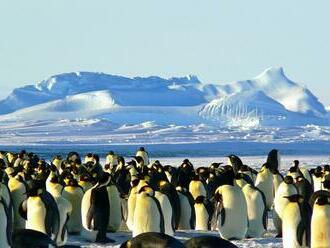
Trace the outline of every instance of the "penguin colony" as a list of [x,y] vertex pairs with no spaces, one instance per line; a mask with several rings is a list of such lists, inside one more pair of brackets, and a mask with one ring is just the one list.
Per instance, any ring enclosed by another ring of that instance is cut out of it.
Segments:
[[[56,155],[49,164],[33,153],[28,153],[24,150],[17,154],[0,151],[0,248],[15,247],[77,247],[66,245],[68,235],[79,235],[87,241],[106,244],[114,242],[106,233],[121,231],[131,231],[133,238],[123,243],[120,247],[187,247],[191,248],[204,247],[237,247],[229,241],[262,237],[267,230],[268,213],[271,213],[278,237],[282,237],[284,248],[307,247],[330,247],[330,165],[321,166],[308,170],[300,166],[297,160],[293,161],[293,166],[286,172],[280,170],[280,158],[278,150],[271,150],[266,161],[258,171],[244,164],[238,156],[229,155],[227,164],[214,163],[207,167],[195,168],[189,160],[185,159],[180,166],[176,167],[168,165],[164,166],[158,161],[150,163],[148,154],[142,146],[131,161],[125,162],[124,158],[111,151],[106,155],[106,163],[103,167],[97,154],[88,154],[82,159],[78,153],[72,151],[64,158]],[[184,230],[219,231],[219,237],[211,236],[195,237],[183,243],[174,238],[176,230]]]

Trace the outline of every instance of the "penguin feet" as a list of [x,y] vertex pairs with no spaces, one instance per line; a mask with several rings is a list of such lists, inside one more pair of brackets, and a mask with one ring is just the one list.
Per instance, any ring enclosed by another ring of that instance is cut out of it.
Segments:
[[96,239],[96,243],[106,244],[107,243],[113,243],[116,241],[107,237],[97,237]]

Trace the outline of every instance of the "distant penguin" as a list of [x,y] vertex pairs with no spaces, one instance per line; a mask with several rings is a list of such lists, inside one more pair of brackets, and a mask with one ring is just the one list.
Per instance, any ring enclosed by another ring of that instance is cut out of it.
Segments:
[[322,188],[323,174],[322,169],[319,165],[314,171],[313,176],[312,174],[313,184],[314,192],[321,190]]
[[12,243],[12,210],[7,204],[4,198],[0,195],[0,247],[6,248],[10,248]]
[[204,236],[200,236],[191,238],[187,241],[184,244],[186,248],[232,248],[238,248],[238,247],[229,241],[221,238],[219,237],[208,235],[202,235]]
[[41,232],[48,235],[52,240],[56,240],[59,233],[60,221],[60,217],[59,210],[55,201],[51,194],[44,189],[42,183],[34,180],[33,184],[27,193],[28,198],[20,204],[20,214],[26,218],[26,229],[30,229]]
[[277,170],[273,170],[272,172],[273,176],[273,194],[275,197],[276,193],[276,192],[280,184],[283,182],[284,178],[281,173]]
[[330,243],[330,205],[329,196],[321,195],[316,200],[313,206],[313,210],[311,222],[311,248],[328,247],[329,247]]
[[180,213],[179,221],[178,230],[185,230],[194,229],[195,227],[195,217],[194,200],[190,192],[186,189],[178,185],[177,190],[178,194],[180,203],[180,208],[183,210]]
[[260,238],[267,230],[267,220],[268,218],[267,213],[266,200],[264,195],[262,191],[255,187],[247,183],[242,189],[246,200],[247,205],[248,221],[248,230],[245,237],[252,238]]
[[292,195],[287,197],[290,201],[285,208],[283,213],[282,224],[283,244],[283,248],[291,248],[310,247],[310,229],[312,210],[308,203],[306,203],[301,195],[295,194],[297,195]]
[[149,156],[147,152],[144,147],[140,147],[138,151],[136,153],[136,157],[141,156],[144,162],[145,167],[146,166],[149,165],[150,161],[149,163]]
[[228,165],[232,166],[235,174],[240,170],[243,165],[242,161],[241,160],[238,156],[234,155],[229,155],[228,158]]
[[201,181],[198,175],[195,175],[192,179],[189,185],[189,191],[192,195],[195,200],[198,196],[202,196],[206,197],[207,195],[205,185],[205,183]]
[[169,199],[167,195],[161,192],[157,191],[155,191],[155,197],[159,202],[164,219],[164,232],[165,234],[173,236],[175,231],[173,215],[174,209],[173,210]]
[[173,237],[165,234],[164,233],[152,232],[145,232],[147,233],[142,233],[131,239],[121,244],[120,248],[148,248],[152,247],[163,248],[184,248],[185,246],[179,241]]
[[154,196],[154,191],[148,186],[143,186],[139,191],[137,195],[135,209],[134,213],[133,230],[132,236],[134,237],[142,233],[149,232],[159,232],[164,233],[165,229],[164,222],[164,217],[158,200]]
[[24,219],[23,219],[19,213],[19,207],[22,201],[24,201],[26,198],[27,186],[23,179],[21,175],[17,175],[14,177],[10,177],[9,181],[8,182],[8,187],[10,191],[13,206],[14,212],[14,230],[23,229],[24,229],[26,224]]
[[248,213],[246,200],[244,195],[242,191],[238,186],[226,185],[222,185],[216,190],[215,195],[215,199],[218,204],[217,207],[217,217],[218,229],[221,237],[225,239],[244,239],[248,230]]
[[213,212],[213,210],[211,204],[206,198],[206,197],[201,195],[201,196],[196,197],[194,206],[195,212],[195,219],[196,217],[195,224],[195,230],[202,231],[207,231],[211,229],[211,223]]
[[108,194],[107,187],[111,179],[109,173],[103,173],[99,180],[97,184],[90,189],[86,191],[82,199],[81,208],[82,226],[83,226],[81,234],[84,238],[93,242],[104,243],[110,243],[115,241],[108,238],[106,234],[109,222],[110,211],[110,207]]
[[59,232],[55,241],[57,246],[62,246],[66,244],[68,236],[67,228],[67,224],[71,214],[72,210],[72,204],[67,200],[58,192],[53,192],[53,196],[58,208],[59,212],[59,218],[60,216],[59,223]]
[[277,233],[277,237],[281,237],[282,235],[282,220],[285,207],[290,203],[289,199],[285,197],[298,194],[298,192],[296,186],[294,185],[294,181],[292,177],[290,176],[286,176],[283,181],[279,186],[277,191],[276,192],[274,200],[273,220]]
[[288,174],[290,177],[291,175],[293,179],[296,180],[297,177],[302,176],[304,175],[302,173],[299,166],[299,162],[298,160],[294,160],[293,163],[294,165],[293,166],[289,168],[289,172]]
[[298,191],[298,194],[302,195],[305,201],[308,202],[310,198],[313,193],[313,187],[310,183],[306,178],[302,176],[298,176],[296,179],[295,185]]
[[110,183],[107,187],[109,201],[110,213],[109,221],[108,226],[108,231],[112,232],[116,232],[120,227],[122,220],[121,200],[119,191],[118,190],[116,185],[112,182],[110,182]]
[[267,158],[267,161],[266,161],[269,166],[269,169],[272,171],[280,170],[281,166],[281,157],[279,151],[276,149],[274,149],[270,151]]
[[136,203],[136,201],[138,190],[139,179],[136,179],[131,182],[131,186],[132,186],[129,193],[127,205],[128,209],[128,214],[126,222],[128,229],[132,231],[133,229],[134,218],[134,214]]
[[68,233],[71,234],[79,234],[82,228],[82,218],[81,216],[82,200],[84,193],[83,189],[80,187],[75,179],[71,179],[68,183],[63,189],[62,194],[62,196],[70,202],[72,206],[72,210],[70,218],[67,224]]
[[255,186],[261,190],[264,194],[266,198],[266,201],[268,210],[270,210],[272,206],[274,198],[274,194],[273,175],[268,164],[267,163],[263,165],[260,171],[259,171],[255,182]]

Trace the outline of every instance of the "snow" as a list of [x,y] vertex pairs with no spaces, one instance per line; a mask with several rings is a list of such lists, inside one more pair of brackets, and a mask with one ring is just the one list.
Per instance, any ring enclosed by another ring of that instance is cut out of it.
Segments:
[[203,84],[196,76],[178,77],[166,79],[154,76],[144,78],[140,77],[130,78],[100,73],[82,72],[66,73],[53,76],[34,85],[29,85],[16,89],[5,99],[0,102],[0,121],[27,120],[49,120],[85,118],[106,118],[120,125],[127,124],[137,124],[152,120],[161,125],[191,125],[206,124],[216,126],[253,128],[260,126],[292,126],[313,124],[320,125],[329,125],[329,118],[324,107],[309,90],[295,83],[286,77],[282,68],[270,68],[257,77],[251,80],[240,81],[223,85],[217,84]]

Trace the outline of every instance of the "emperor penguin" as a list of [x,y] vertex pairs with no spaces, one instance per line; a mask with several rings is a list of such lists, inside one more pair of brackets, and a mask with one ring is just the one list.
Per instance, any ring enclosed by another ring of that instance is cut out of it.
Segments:
[[145,149],[144,147],[140,147],[136,153],[135,157],[136,156],[137,157],[139,156],[143,158],[144,164],[145,166],[149,165],[150,161],[149,163],[149,157],[148,153]]
[[0,243],[0,247],[6,248],[10,248],[12,243],[12,210],[7,204],[5,199],[0,195]]
[[109,173],[103,173],[98,182],[90,189],[86,191],[82,199],[81,209],[82,223],[83,228],[81,234],[85,239],[95,242],[102,243],[111,243],[115,241],[108,238],[106,234],[109,222],[110,210],[109,198],[107,188],[108,183],[109,185],[111,178]]
[[173,215],[174,209],[172,209],[172,206],[169,199],[167,195],[159,191],[155,191],[155,197],[159,202],[164,219],[164,232],[165,234],[173,236],[175,231]]
[[290,202],[288,198],[287,197],[289,196],[298,194],[298,191],[291,176],[286,176],[283,181],[279,186],[277,191],[276,192],[274,200],[273,219],[274,225],[277,232],[277,237],[282,237],[282,221],[284,210],[289,203]]
[[23,229],[24,229],[26,224],[24,219],[23,219],[19,213],[19,207],[22,201],[24,201],[26,198],[27,186],[24,180],[21,175],[17,175],[13,177],[10,176],[10,178],[8,182],[8,187],[10,191],[13,206],[14,214],[14,230]]
[[195,217],[194,200],[190,192],[186,189],[180,186],[179,186],[175,189],[177,190],[180,203],[180,208],[183,210],[180,213],[179,221],[178,230],[186,230],[195,229]]
[[259,171],[256,179],[255,186],[261,190],[264,194],[266,198],[267,209],[270,210],[273,204],[274,196],[274,191],[273,186],[274,188],[273,181],[273,175],[268,164],[267,163],[262,166],[260,171]]
[[127,217],[126,223],[129,230],[133,231],[134,215],[135,208],[136,204],[136,200],[138,192],[138,189],[139,179],[136,179],[131,182],[131,188],[129,192],[128,200],[127,205],[128,208]]
[[201,196],[196,197],[194,206],[195,212],[195,219],[196,217],[195,224],[195,230],[202,231],[207,231],[211,229],[211,219],[212,221],[213,210],[210,202],[205,196],[201,195]]
[[164,221],[164,217],[158,200],[154,196],[154,190],[148,186],[143,186],[139,191],[137,195],[135,208],[134,215],[133,227],[132,236],[135,237],[141,233],[150,232],[157,232],[164,233],[165,231]]
[[108,226],[108,231],[112,232],[116,232],[120,227],[122,220],[122,216],[121,201],[120,194],[114,182],[110,181],[109,185],[107,187],[108,196],[109,200],[110,214]]
[[148,232],[146,233],[142,233],[135,237],[121,244],[120,248],[147,248],[151,247],[164,248],[184,248],[185,246],[178,240],[171,236],[167,235],[163,233],[153,232]]
[[244,195],[241,189],[237,186],[226,184],[228,185],[223,185],[218,188],[215,193],[215,200],[217,204],[215,212],[218,225],[218,230],[222,238],[227,239],[244,239],[247,233],[248,229],[248,216],[247,203]]
[[219,237],[208,235],[204,235],[200,236],[191,238],[184,243],[184,244],[186,248],[220,248],[218,247],[225,248],[238,248],[238,247],[229,241],[221,238]]
[[290,201],[285,208],[283,213],[282,224],[283,248],[293,248],[310,247],[310,230],[312,210],[308,203],[306,203],[301,195],[295,194],[297,195],[292,195],[287,197]]
[[105,162],[108,168],[107,172],[110,173],[115,170],[118,165],[118,157],[113,151],[109,151],[107,155],[106,156],[106,162]]
[[71,214],[72,210],[72,204],[62,196],[60,191],[53,191],[52,197],[53,196],[58,208],[59,212],[59,232],[55,241],[57,246],[63,246],[66,244],[68,236],[67,228],[67,224]]
[[316,200],[313,206],[313,211],[311,221],[311,248],[328,247],[329,247],[330,243],[330,205],[329,196],[324,195],[320,195]]
[[295,186],[297,187],[298,193],[299,194],[303,196],[305,201],[308,202],[310,198],[313,193],[313,187],[307,179],[303,176],[298,176],[295,181]]
[[312,179],[313,181],[313,185],[314,191],[317,191],[322,189],[322,185],[323,179],[324,174],[321,167],[319,166],[317,167],[315,168],[317,169],[313,169]]
[[32,186],[29,189],[27,193],[28,198],[21,203],[20,208],[20,213],[22,217],[26,218],[26,229],[30,229],[41,232],[49,236],[52,240],[56,240],[59,234],[60,222],[60,217],[59,210],[55,201],[51,194],[44,189],[42,182],[34,181]]
[[264,195],[262,191],[250,184],[246,184],[242,189],[246,200],[247,205],[248,221],[248,230],[245,237],[252,238],[260,238],[267,230],[267,221],[268,217],[267,213],[266,200]]
[[234,155],[229,155],[228,158],[228,165],[232,166],[235,174],[240,170],[243,165],[242,161],[241,160],[238,156]]
[[198,196],[202,196],[206,197],[207,196],[206,192],[205,183],[200,180],[199,175],[195,175],[192,179],[190,183],[189,184],[189,191],[192,195],[195,200]]
[[82,226],[82,218],[81,213],[82,203],[82,199],[84,195],[84,192],[81,186],[79,186],[77,180],[75,179],[71,179],[68,183],[63,189],[62,194],[62,196],[70,202],[72,206],[72,211],[69,219],[67,225],[68,233],[71,234],[78,234],[81,232]]
[[274,149],[270,151],[267,158],[267,161],[266,161],[271,171],[273,171],[280,170],[281,166],[281,159],[280,152],[276,149]]

